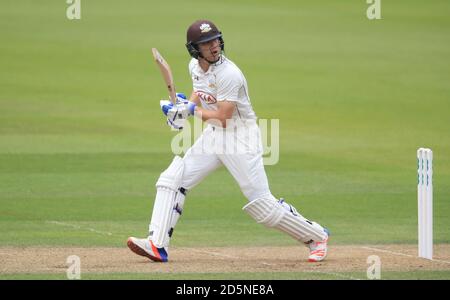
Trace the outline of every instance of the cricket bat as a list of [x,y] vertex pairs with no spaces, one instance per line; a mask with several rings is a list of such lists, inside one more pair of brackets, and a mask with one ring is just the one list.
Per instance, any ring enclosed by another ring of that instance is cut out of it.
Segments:
[[175,88],[173,80],[173,76],[169,65],[156,48],[152,48],[153,56],[157,64],[160,69],[161,73],[166,84],[168,89],[170,99],[174,105],[176,104],[176,100],[177,100]]

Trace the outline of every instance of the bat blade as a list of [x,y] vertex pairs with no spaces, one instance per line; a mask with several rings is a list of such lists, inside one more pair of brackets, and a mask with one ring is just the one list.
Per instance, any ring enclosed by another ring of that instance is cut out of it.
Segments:
[[172,72],[169,65],[156,48],[152,48],[152,50],[153,56],[160,70],[167,87],[168,88],[169,96],[173,104],[176,104],[176,98],[177,100],[176,94],[173,77]]

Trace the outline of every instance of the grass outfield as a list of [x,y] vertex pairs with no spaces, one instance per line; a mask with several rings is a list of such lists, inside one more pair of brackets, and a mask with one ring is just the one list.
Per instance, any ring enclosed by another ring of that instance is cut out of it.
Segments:
[[[186,27],[197,18],[211,18],[223,31],[227,56],[240,66],[248,80],[253,105],[258,117],[280,119],[280,159],[278,164],[265,167],[273,194],[293,204],[306,216],[330,228],[333,244],[417,244],[416,149],[425,146],[434,150],[434,241],[441,244],[450,243],[450,120],[450,39],[449,1],[408,1],[382,2],[382,20],[370,21],[366,18],[367,4],[363,1],[320,1],[226,1],[211,5],[210,1],[173,1],[152,5],[150,1],[82,1],[82,20],[67,21],[65,1],[19,1],[5,0],[0,2],[0,246],[88,246],[124,247],[129,235],[146,236],[158,176],[171,162],[170,143],[174,133],[169,130],[159,109],[158,100],[167,94],[159,73],[151,58],[150,48],[157,47],[170,63],[179,91],[190,92],[191,85],[187,70],[189,58],[184,46]],[[291,246],[296,243],[287,237],[256,224],[241,209],[246,202],[230,174],[221,168],[190,192],[172,243],[175,247],[226,246]],[[449,271],[385,272],[386,279],[450,279]],[[327,279],[332,275],[305,273],[253,273],[254,278]],[[84,278],[145,278],[148,274],[86,274]],[[0,278],[53,278],[60,275],[0,274]],[[195,274],[200,278],[240,278],[238,274]],[[166,274],[168,280],[183,278],[182,274]],[[210,7],[206,16],[197,8]],[[363,273],[350,276],[363,277]]]

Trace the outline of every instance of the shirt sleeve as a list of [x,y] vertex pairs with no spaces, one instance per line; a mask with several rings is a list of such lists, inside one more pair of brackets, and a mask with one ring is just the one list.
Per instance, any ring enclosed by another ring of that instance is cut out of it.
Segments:
[[238,101],[239,97],[239,91],[243,84],[242,78],[240,73],[236,70],[231,69],[227,72],[224,72],[223,75],[217,78],[217,101],[225,101],[223,100],[232,101]]
[[189,69],[189,73],[192,79],[192,73],[195,66],[196,59],[192,58],[189,63],[188,68]]

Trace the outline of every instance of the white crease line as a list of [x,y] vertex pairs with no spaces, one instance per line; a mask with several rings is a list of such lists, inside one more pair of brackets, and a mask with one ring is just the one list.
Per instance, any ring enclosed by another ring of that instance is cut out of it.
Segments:
[[381,249],[369,247],[363,246],[364,247],[360,247],[364,249],[376,251],[383,252],[396,255],[410,257],[415,257],[412,255],[406,254],[392,251],[388,250]]
[[111,236],[114,235],[110,232],[101,231],[91,228],[87,227],[83,227],[78,225],[62,222],[56,221],[45,221],[45,223],[63,226],[70,227],[76,229],[86,230],[90,231],[94,233]]
[[443,263],[450,264],[450,261],[446,261],[437,259],[432,259],[432,261],[440,262]]
[[[226,258],[235,259],[245,259],[241,257],[232,256],[215,252],[202,250],[194,249],[192,251],[206,254],[214,256],[222,257]],[[271,264],[266,262],[261,262],[261,264],[268,266],[276,266],[275,264]]]
[[[402,253],[388,250],[381,249],[369,247],[363,246],[365,247],[360,247],[364,249],[376,251],[383,252],[400,256],[403,256],[415,258],[421,258],[411,255]],[[429,261],[439,262],[443,263],[450,264],[450,261],[446,261],[437,259],[433,259]]]
[[227,258],[235,259],[239,259],[238,257],[214,252],[202,250],[196,249],[190,249],[190,251],[192,251],[205,254],[216,256]]
[[[202,250],[194,249],[189,249],[192,251],[209,255],[221,257],[235,259],[241,259],[240,257],[232,256],[215,252]],[[317,273],[330,275],[347,279],[354,280],[361,280],[361,279],[337,273],[330,272],[314,271],[307,271],[303,273]],[[278,266],[275,264],[273,264],[265,262],[261,262],[262,265],[269,266]]]

